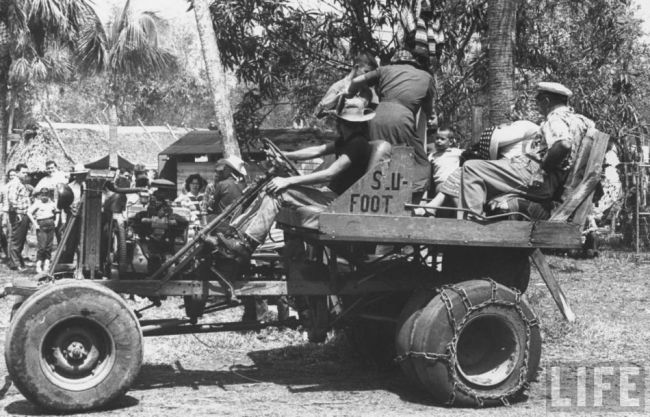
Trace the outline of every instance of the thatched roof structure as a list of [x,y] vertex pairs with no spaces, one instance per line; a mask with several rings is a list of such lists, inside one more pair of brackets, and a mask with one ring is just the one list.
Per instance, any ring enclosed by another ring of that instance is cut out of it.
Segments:
[[188,132],[185,128],[172,128],[176,137],[164,126],[154,126],[146,127],[147,134],[142,127],[118,127],[118,140],[114,147],[109,147],[108,134],[108,126],[102,125],[53,123],[58,135],[58,139],[48,124],[42,123],[39,134],[25,143],[18,144],[10,151],[8,159],[8,166],[14,166],[20,162],[26,162],[31,170],[36,171],[44,170],[46,160],[55,160],[60,168],[65,171],[70,169],[75,163],[88,163],[99,159],[107,155],[112,151],[135,164],[140,164],[153,167],[157,166],[159,152]]

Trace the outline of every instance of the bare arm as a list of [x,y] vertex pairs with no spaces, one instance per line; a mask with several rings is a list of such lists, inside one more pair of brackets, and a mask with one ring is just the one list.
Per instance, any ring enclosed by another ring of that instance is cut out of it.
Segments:
[[31,205],[27,211],[27,215],[31,222],[34,226],[37,231],[39,228],[38,224],[34,217],[34,212],[39,209],[38,208],[36,205]]
[[347,96],[350,97],[354,96],[358,92],[366,88],[377,84],[379,80],[379,74],[377,70],[361,75],[356,77],[352,80],[348,89]]
[[560,165],[565,158],[571,151],[571,144],[569,140],[557,140],[549,149],[542,163],[543,169],[548,172],[560,166]]
[[334,153],[334,143],[328,143],[326,144],[313,146],[289,152],[282,153],[288,158],[294,160],[307,160]]
[[277,177],[272,180],[266,188],[271,192],[276,193],[292,185],[304,185],[322,183],[327,182],[331,180],[346,169],[351,165],[351,160],[347,155],[343,154],[331,165],[327,168],[321,171],[314,172],[306,175],[290,177]]

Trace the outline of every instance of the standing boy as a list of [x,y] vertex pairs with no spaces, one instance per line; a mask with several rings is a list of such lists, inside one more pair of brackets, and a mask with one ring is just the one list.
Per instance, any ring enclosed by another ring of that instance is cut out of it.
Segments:
[[43,187],[38,194],[37,198],[27,211],[27,215],[33,224],[36,231],[38,249],[36,267],[36,272],[39,273],[49,271],[55,227],[58,221],[59,213],[57,209],[56,204],[51,197],[51,189]]

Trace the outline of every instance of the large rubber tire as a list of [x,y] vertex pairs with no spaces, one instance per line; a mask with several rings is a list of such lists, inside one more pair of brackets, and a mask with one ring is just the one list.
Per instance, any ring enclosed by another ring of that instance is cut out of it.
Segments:
[[5,358],[7,369],[16,387],[30,401],[44,408],[58,412],[79,412],[104,407],[125,393],[139,372],[142,361],[142,334],[137,318],[120,296],[103,286],[89,282],[75,281],[52,285],[30,296],[17,311],[8,329],[5,347]]
[[435,290],[416,290],[410,297],[407,303],[404,307],[398,319],[397,326],[397,330],[395,333],[395,347],[398,363],[403,372],[410,381],[417,386],[423,387],[418,377],[412,361],[408,360],[412,339],[412,334],[416,324],[421,315],[423,309],[437,293]]
[[447,286],[423,308],[413,328],[406,361],[414,368],[421,384],[437,401],[448,405],[473,406],[508,404],[511,400],[516,400],[534,378],[538,369],[541,353],[541,339],[538,321],[535,314],[520,293],[490,280],[474,280]]

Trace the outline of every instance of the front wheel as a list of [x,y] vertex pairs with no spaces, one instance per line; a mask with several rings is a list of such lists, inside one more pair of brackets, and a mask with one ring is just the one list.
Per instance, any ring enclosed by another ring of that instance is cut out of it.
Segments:
[[119,295],[104,287],[88,282],[75,281],[53,285],[29,297],[17,311],[8,329],[5,347],[5,359],[8,372],[19,391],[30,401],[42,407],[59,412],[78,412],[103,407],[125,393],[139,372],[142,360],[142,334],[136,317]]

